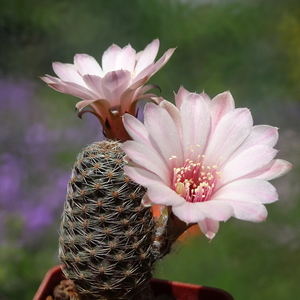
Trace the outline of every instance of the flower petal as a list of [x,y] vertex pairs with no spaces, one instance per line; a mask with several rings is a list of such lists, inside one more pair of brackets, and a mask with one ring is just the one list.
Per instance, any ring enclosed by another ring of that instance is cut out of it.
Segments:
[[97,94],[98,98],[101,99],[105,98],[104,94],[101,87],[102,83],[102,78],[96,75],[90,75],[88,74],[83,76],[83,79],[88,88],[96,94]]
[[43,77],[40,77],[42,80],[48,84],[53,83],[64,84],[62,80],[56,77],[54,77],[50,75],[47,75]]
[[218,123],[213,133],[208,142],[208,144],[204,154],[205,154],[204,162],[208,165],[216,164],[221,159],[220,165],[224,164],[229,156],[243,143],[250,133],[252,128],[253,123],[251,114],[248,109],[235,109],[235,110],[228,112]]
[[67,82],[71,82],[75,83],[84,87],[86,87],[84,82],[81,76],[78,72],[76,68],[73,64],[66,64],[58,62],[54,62],[52,65],[54,71],[58,77],[60,77],[61,80]]
[[[170,159],[175,156],[179,162],[183,163],[182,149],[180,141],[178,137],[178,132],[173,120],[166,110],[163,109],[163,108],[152,103],[147,103],[145,107],[144,113],[145,119],[145,126],[151,136],[155,142],[160,151],[159,155],[161,155],[169,166],[171,165]],[[168,130],[163,130],[164,127]]]
[[244,151],[244,150],[254,146],[261,145],[265,145],[271,147],[272,147],[277,143],[278,137],[278,128],[267,125],[257,125],[252,128],[251,132],[247,138],[244,142],[234,153],[229,159],[228,161],[234,158]]
[[215,236],[219,229],[219,222],[211,219],[205,219],[202,221],[198,222],[199,227],[201,231],[202,231],[209,240],[212,240]]
[[[104,131],[105,122],[110,118],[109,107],[110,109],[110,104],[107,100],[103,99],[99,99],[97,100],[85,100],[81,101],[76,104],[76,108],[80,111],[79,112],[78,116],[81,117],[86,111],[91,112],[95,114],[101,123]],[[92,108],[89,110],[85,110],[83,109],[87,107]]]
[[136,55],[136,51],[130,46],[132,45],[128,45],[123,48],[122,48],[118,54],[116,62],[116,69],[120,69],[127,70],[132,73],[134,71]]
[[126,141],[123,145],[123,149],[133,162],[137,164],[143,168],[150,171],[158,176],[169,186],[171,182],[171,176],[165,161],[155,152],[150,149],[146,146],[138,143],[134,141]]
[[[189,158],[195,160],[198,155],[202,155],[207,141],[210,130],[210,116],[208,106],[206,102],[200,95],[194,94],[189,94],[186,100],[182,104],[180,108],[180,112],[181,116],[183,131],[182,132],[183,137],[184,153],[185,158]],[[193,147],[199,147],[198,151],[193,151]]]
[[145,127],[143,123],[141,122],[136,118],[131,115],[127,114],[123,115],[123,122],[126,130],[133,140],[146,146],[152,150],[156,151],[157,149],[156,145],[154,144],[152,139]]
[[128,112],[129,113],[133,115],[137,112],[132,112],[131,109],[131,105],[138,100],[142,98],[141,93],[143,92],[142,87],[143,84],[147,82],[148,78],[143,78],[136,82],[135,82],[128,87],[122,94],[120,98],[120,115],[123,115]]
[[178,218],[187,223],[196,223],[205,219],[208,218],[219,221],[225,221],[229,219],[233,214],[233,210],[232,206],[224,201],[212,200],[213,201],[208,201],[191,203],[186,201],[179,206],[173,205],[172,209],[174,213]]
[[141,185],[145,187],[147,187],[153,185],[160,185],[164,183],[162,179],[157,175],[147,170],[141,168],[129,166],[124,166],[124,171],[132,180]]
[[231,181],[235,180],[260,168],[267,164],[274,158],[278,151],[268,146],[262,145],[258,145],[247,149],[234,158],[224,165],[224,167],[221,171],[221,178],[218,182],[218,186],[220,185],[224,185]]
[[268,180],[272,180],[279,177],[284,175],[291,170],[292,166],[292,164],[284,160],[280,159],[275,159],[270,162],[261,168],[251,173],[246,175],[245,178],[252,178]]
[[164,66],[169,60],[173,54],[175,50],[175,48],[174,48],[167,50],[161,58],[155,63],[154,68],[154,72],[153,70],[152,75],[154,74]]
[[180,110],[181,106],[183,102],[183,101],[187,99],[189,94],[191,93],[183,87],[181,86],[179,89],[177,95],[175,92],[174,95],[176,107]]
[[155,60],[156,57],[158,52],[159,46],[159,41],[160,40],[156,39],[146,46],[146,47],[139,55],[139,57],[135,68],[135,72],[138,74],[139,73]]
[[85,54],[76,54],[74,58],[74,64],[77,70],[81,76],[88,74],[91,75],[96,75],[102,77],[103,77],[104,73],[103,73],[102,69],[98,63],[95,59],[95,58],[89,55]]
[[228,203],[232,205],[234,212],[234,216],[235,218],[247,221],[256,222],[260,222],[265,220],[267,216],[267,211],[266,207],[262,204],[258,203],[249,203],[234,201],[225,201]]
[[122,49],[118,46],[114,44],[108,48],[104,53],[102,57],[102,67],[104,74],[105,74],[112,71],[117,70],[116,67],[117,57],[121,50]]
[[119,100],[122,94],[128,87],[130,83],[131,77],[130,73],[126,70],[116,70],[118,71],[113,71],[106,74],[103,78],[101,82],[101,88],[103,92],[105,99],[106,99],[110,102],[112,107],[120,104]]
[[204,92],[200,93],[200,95],[210,106],[211,104],[210,105],[211,101],[211,98],[203,91]]
[[135,77],[133,77],[132,83],[135,83],[144,78],[145,82],[154,74],[155,66],[154,68],[154,63],[151,63],[140,72],[138,74],[135,70]]
[[229,200],[242,202],[259,203],[270,203],[278,200],[278,195],[275,188],[268,181],[257,179],[242,179],[240,180],[234,181],[224,186],[215,192],[211,199],[218,200]]
[[157,204],[161,204],[170,206],[174,206],[180,205],[186,201],[174,191],[165,185],[157,185],[159,184],[155,185],[148,186],[147,191],[149,198],[153,203]]
[[67,94],[69,94],[82,99],[96,99],[98,98],[96,94],[88,89],[75,83],[69,82],[68,82],[61,83],[52,83],[48,84],[49,86],[58,91]]
[[273,147],[275,146],[278,140],[278,128],[276,127],[271,126],[267,125],[257,125],[253,127],[248,139],[245,141],[245,145],[242,146],[247,147],[254,145],[261,144]]
[[159,106],[160,106],[167,111],[173,120],[177,130],[178,136],[180,140],[181,144],[183,144],[183,140],[182,125],[180,112],[177,107],[170,102],[166,100],[162,100],[159,104]]
[[212,132],[214,130],[216,126],[225,114],[226,114],[230,111],[234,110],[235,106],[234,100],[230,92],[226,92],[219,94],[211,100],[210,105],[211,124],[211,128]]

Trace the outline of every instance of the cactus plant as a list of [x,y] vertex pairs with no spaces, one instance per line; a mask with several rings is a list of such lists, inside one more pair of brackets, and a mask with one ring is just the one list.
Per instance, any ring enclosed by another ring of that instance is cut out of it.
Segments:
[[122,170],[125,164],[124,153],[119,142],[115,141],[100,141],[86,147],[78,156],[72,171],[72,175],[68,185],[67,196],[60,229],[59,256],[65,266],[63,270],[66,277],[73,280],[76,284],[79,293],[92,299],[131,299],[147,286],[155,259],[151,249],[151,245],[154,239],[154,229],[155,225],[150,208],[141,206],[141,200],[145,192],[144,188],[130,180]]

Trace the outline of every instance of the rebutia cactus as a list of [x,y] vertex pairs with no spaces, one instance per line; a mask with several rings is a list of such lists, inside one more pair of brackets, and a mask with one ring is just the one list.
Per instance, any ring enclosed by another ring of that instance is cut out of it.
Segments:
[[169,217],[168,209],[164,210],[160,218],[154,219],[151,209],[143,206],[141,201],[147,190],[128,178],[122,169],[128,162],[124,161],[125,154],[121,147],[123,142],[130,138],[123,124],[122,116],[126,113],[136,116],[138,99],[147,99],[157,104],[161,101],[151,93],[146,93],[157,85],[145,85],[150,78],[167,63],[175,49],[170,49],[155,63],[160,41],[156,39],[143,50],[137,53],[129,44],[123,48],[113,45],[106,50],[102,59],[101,67],[94,58],[86,54],[77,54],[74,58],[74,64],[53,63],[53,68],[58,78],[48,75],[41,78],[53,89],[82,98],[76,105],[80,117],[86,112],[92,112],[100,121],[105,137],[112,140],[96,142],[86,148],[78,155],[68,186],[67,196],[60,229],[59,256],[64,265],[64,275],[75,282],[80,299],[133,299],[149,299],[148,283],[151,277],[154,262],[169,252],[172,243],[178,235],[169,229],[170,239],[165,237],[168,227],[174,219]]
[[67,196],[60,229],[59,255],[65,266],[63,270],[67,278],[73,280],[76,284],[78,292],[83,299],[143,299],[141,295],[137,296],[146,286],[151,277],[151,273],[156,255],[152,248],[155,230],[155,224],[150,208],[141,206],[141,200],[145,192],[144,188],[130,180],[124,173],[123,168],[126,163],[124,159],[124,153],[119,142],[108,140],[94,143],[83,150],[77,157],[68,186]]

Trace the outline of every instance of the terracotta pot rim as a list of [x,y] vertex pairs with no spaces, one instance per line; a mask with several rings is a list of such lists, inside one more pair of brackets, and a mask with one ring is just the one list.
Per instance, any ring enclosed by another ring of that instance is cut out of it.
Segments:
[[[234,298],[227,292],[223,290],[218,288],[210,287],[194,284],[168,280],[154,278],[149,281],[155,296],[162,294],[173,295],[176,299],[181,300],[223,300],[233,300]],[[62,271],[62,265],[56,265],[47,271],[44,278],[41,283],[33,299],[34,300],[46,300],[47,295],[50,295],[56,285],[63,279],[64,279]]]

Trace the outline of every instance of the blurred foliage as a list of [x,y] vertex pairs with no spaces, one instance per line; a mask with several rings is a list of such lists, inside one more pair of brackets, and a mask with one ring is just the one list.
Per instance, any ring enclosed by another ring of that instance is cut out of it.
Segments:
[[279,32],[282,44],[285,48],[287,59],[287,72],[288,78],[287,78],[290,82],[290,87],[295,88],[295,92],[299,94],[300,89],[299,85],[300,79],[300,7],[292,11],[288,11],[284,13],[280,22],[279,23]]
[[[227,89],[231,90],[242,103],[248,104],[254,100],[269,97],[271,92],[274,97],[293,97],[293,90],[286,96],[286,91],[291,84],[290,80],[296,83],[298,69],[296,61],[300,61],[300,48],[298,30],[299,22],[298,13],[291,4],[297,1],[274,1],[256,1],[246,2],[246,5],[232,1],[227,5],[211,5],[191,6],[176,1],[164,0],[150,0],[146,2],[142,0],[116,0],[112,1],[100,0],[81,1],[73,0],[38,2],[31,0],[16,0],[8,1],[2,0],[0,16],[0,28],[2,45],[0,55],[0,68],[4,74],[12,72],[34,77],[45,72],[51,73],[51,64],[53,60],[71,62],[75,53],[86,52],[100,60],[102,53],[110,44],[115,43],[123,46],[129,42],[137,49],[141,49],[153,39],[159,37],[162,44],[161,51],[173,47],[178,47],[172,61],[157,77],[167,97],[172,97],[172,91],[183,85],[188,89],[200,91],[204,90],[213,95]],[[287,60],[289,64],[292,70],[287,70]]]
[[9,237],[6,241],[1,243],[0,248],[0,260],[1,264],[0,273],[0,300],[13,299],[32,299],[45,274],[45,270],[49,269],[54,265],[59,264],[57,257],[58,255],[55,241],[57,240],[57,229],[58,223],[56,222],[44,232],[42,236],[38,235],[38,238],[30,244],[20,246],[20,238],[22,238],[22,225],[18,216],[10,216],[6,224],[9,231]]
[[[299,96],[300,68],[300,12],[298,0],[204,1],[202,5],[195,5],[196,1],[156,0],[91,0],[87,1],[71,0],[0,0],[0,77],[32,80],[37,87],[36,93],[40,100],[40,106],[33,106],[49,131],[65,131],[76,127],[72,146],[63,146],[56,158],[60,167],[70,169],[76,153],[94,138],[98,138],[101,131],[97,122],[91,123],[88,117],[78,121],[73,109],[77,100],[70,96],[60,94],[48,88],[38,77],[47,73],[53,75],[51,65],[52,61],[71,62],[75,53],[88,53],[100,61],[103,52],[113,43],[123,46],[129,43],[139,51],[155,38],[159,38],[161,43],[159,55],[171,47],[178,47],[169,63],[151,79],[150,83],[158,83],[162,90],[162,96],[171,101],[174,94],[182,84],[188,90],[200,92],[204,89],[211,97],[225,90],[230,90],[238,105],[251,107],[256,123],[269,123],[279,127],[284,134],[279,147],[282,157],[288,158],[295,166],[293,174],[275,182],[279,189],[280,196],[283,200],[269,206],[269,218],[264,224],[247,224],[234,220],[221,225],[220,234],[210,243],[202,236],[189,239],[175,248],[174,253],[157,266],[156,276],[176,280],[219,287],[229,291],[237,299],[296,299],[300,291],[297,281],[299,277],[299,243],[295,241],[299,235],[298,217],[300,212],[298,178],[300,174],[299,155],[300,100]],[[56,256],[58,214],[57,221],[35,242],[19,244],[21,223],[16,222],[16,215],[5,221],[5,226],[11,228],[10,239],[0,242],[0,300],[31,299],[43,275],[49,267],[58,262]],[[23,125],[15,119],[15,127]],[[5,147],[16,147],[14,142]],[[91,129],[87,137],[87,124]]]
[[[178,244],[173,253],[165,257],[164,261],[156,267],[155,275],[160,278],[171,280],[186,282],[221,288],[231,293],[234,299],[291,299],[296,298],[300,291],[298,280],[300,274],[300,270],[295,266],[299,264],[299,242],[295,242],[299,234],[300,230],[293,237],[296,247],[291,247],[292,241],[279,243],[280,237],[276,236],[280,232],[279,228],[266,228],[271,224],[245,224],[235,220],[231,220],[221,225],[221,229],[216,238],[209,243],[204,236],[193,237],[182,244]],[[266,233],[271,231],[274,235],[271,237]],[[271,216],[266,223],[272,223]],[[282,236],[287,233],[281,232]],[[179,262],[183,263],[174,263],[174,261]]]

